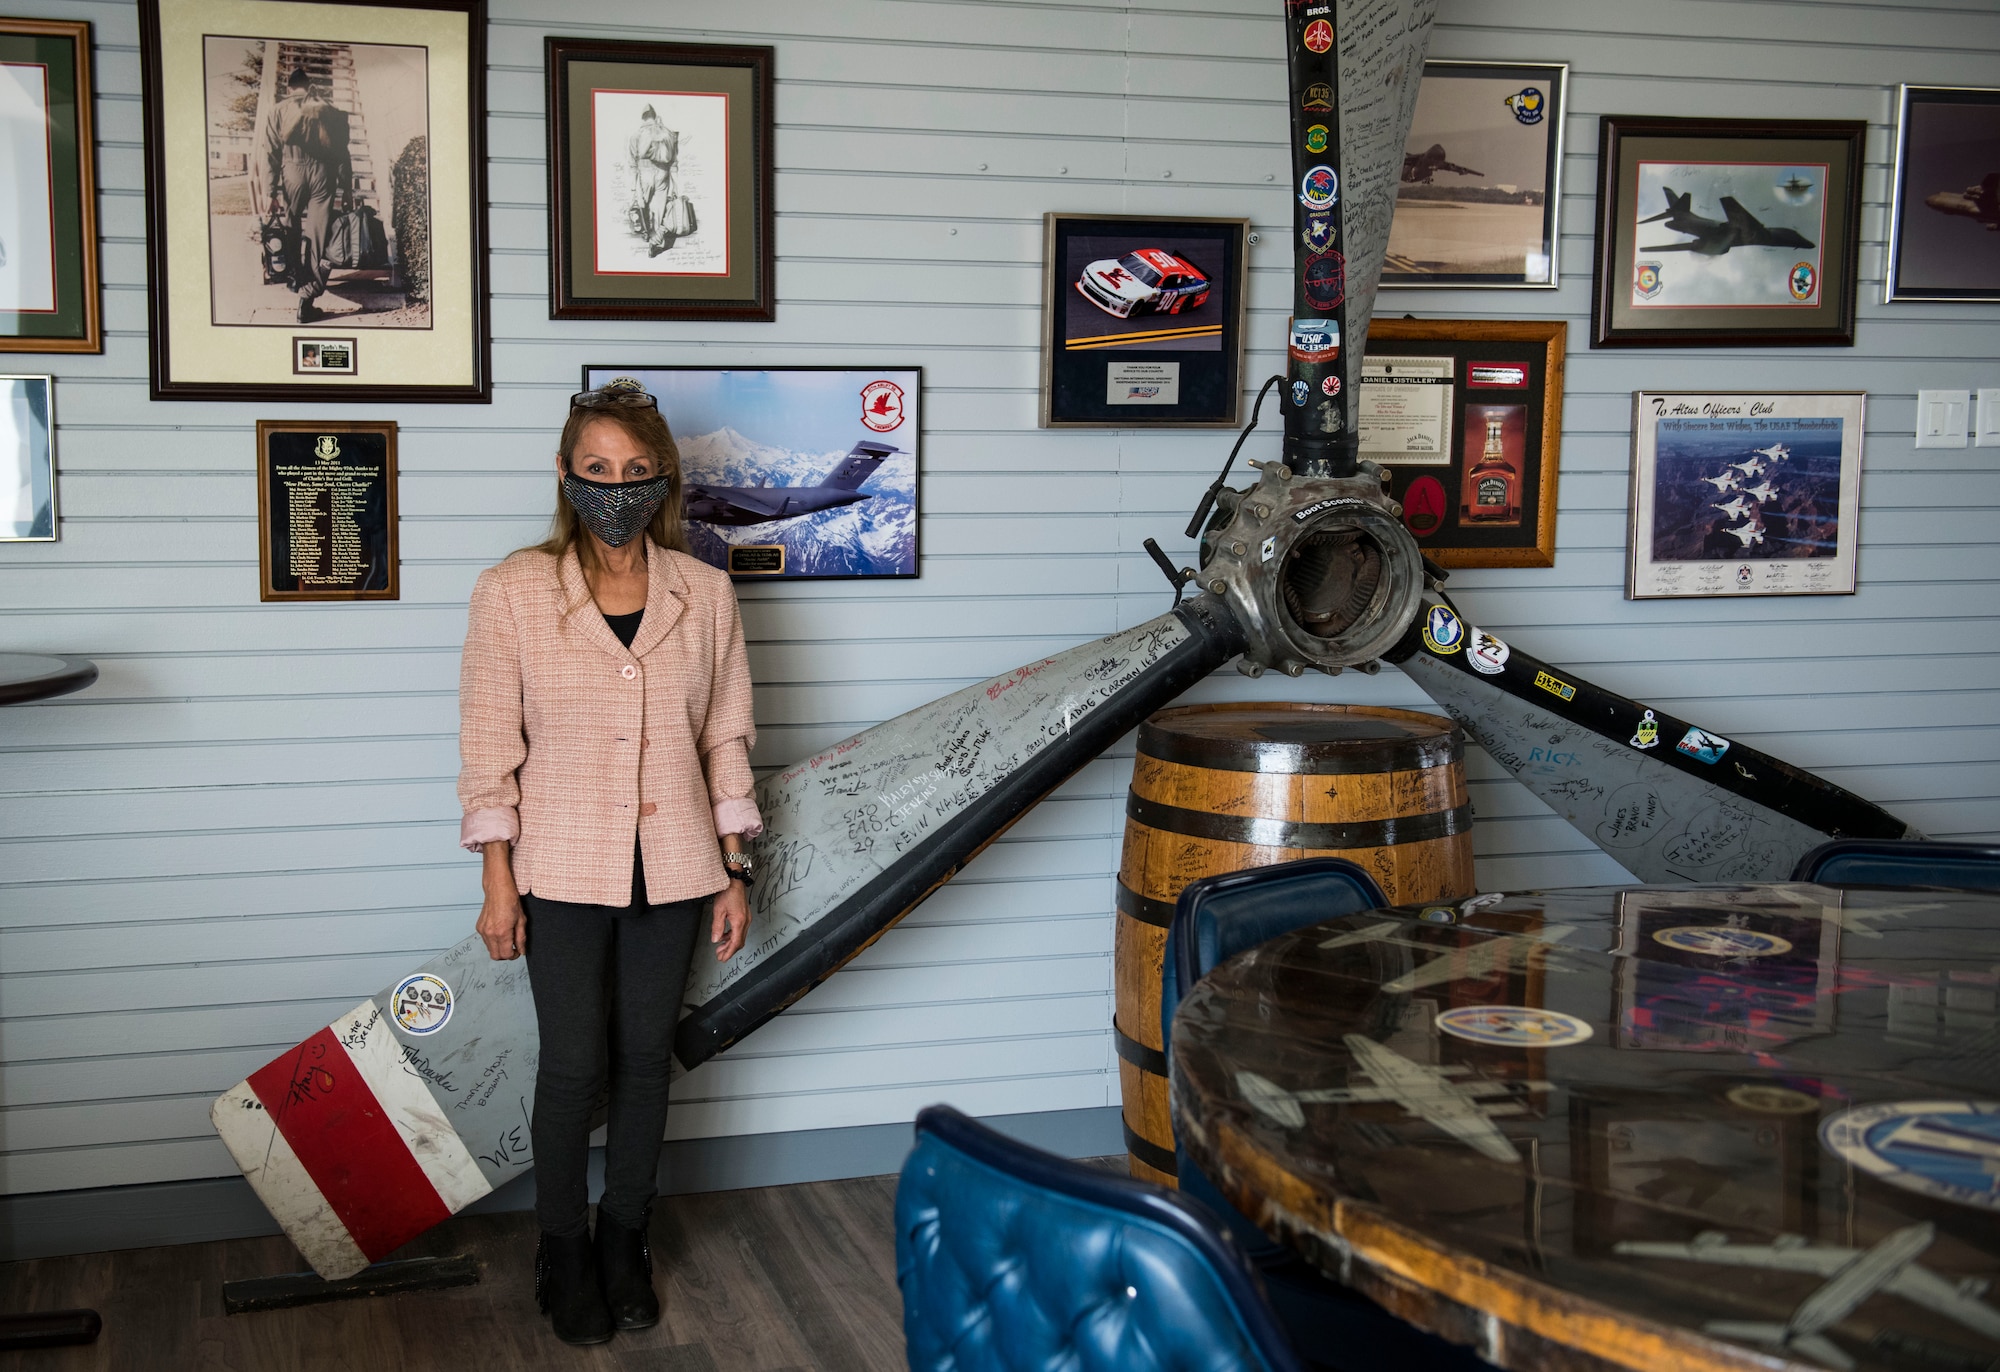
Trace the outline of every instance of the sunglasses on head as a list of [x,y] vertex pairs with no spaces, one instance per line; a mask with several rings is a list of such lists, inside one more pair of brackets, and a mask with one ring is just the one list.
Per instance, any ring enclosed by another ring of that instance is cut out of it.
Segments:
[[578,392],[572,395],[570,402],[572,409],[657,408],[656,398],[645,390],[635,381],[625,378],[620,378],[597,389]]

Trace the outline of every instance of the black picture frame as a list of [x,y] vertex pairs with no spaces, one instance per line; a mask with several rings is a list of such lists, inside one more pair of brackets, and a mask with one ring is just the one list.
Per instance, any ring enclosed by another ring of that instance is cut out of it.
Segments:
[[2000,253],[1994,252],[1996,231],[2000,231],[2000,87],[1942,87],[1905,84],[1899,88],[1896,152],[1883,302],[2000,302]]
[[[1045,213],[1041,336],[1040,427],[1236,427],[1241,403],[1247,297],[1247,219],[1073,214]],[[1134,296],[1123,319],[1078,285],[1092,267],[1108,263]],[[1137,254],[1166,253],[1156,261],[1167,273],[1147,269],[1162,285],[1140,282],[1131,263]],[[1207,283],[1197,287],[1183,269],[1191,265]],[[1169,265],[1178,256],[1183,271]]]
[[[486,10],[484,0],[247,0],[209,18],[209,0],[140,0],[151,393],[154,400],[409,403],[490,403],[492,392],[486,165]],[[310,67],[314,88],[348,111],[351,183],[345,189],[360,219],[373,217],[379,246],[354,268],[335,268],[326,293],[360,295],[359,309],[324,309],[314,318],[283,318],[292,289],[280,273],[304,271],[299,224],[262,211],[261,136],[283,90],[274,71],[290,63]],[[261,67],[276,50],[236,153],[218,148],[209,128],[216,89],[208,63],[238,63],[247,76]],[[355,330],[369,335],[356,374],[338,382],[296,371],[293,336]],[[359,50],[422,54],[422,133],[404,138],[415,105],[385,70],[366,97]],[[366,160],[351,156],[371,104],[395,106],[404,117],[380,153],[370,143]],[[218,157],[243,157],[242,188],[232,191],[211,173]],[[192,213],[205,222],[206,242],[173,231]],[[462,89],[464,106],[441,107],[430,92]],[[166,111],[193,105],[204,117],[169,125]],[[421,175],[423,196],[398,192]],[[234,265],[226,280],[215,271],[225,261]]]
[[[584,364],[581,389],[594,390],[617,378],[632,377],[654,395],[680,449],[689,540],[693,555],[730,574],[734,582],[916,579],[922,574],[923,378],[922,366],[622,364]],[[744,485],[740,494],[763,508],[783,507],[785,491],[807,489],[804,478],[817,475],[821,486],[834,483],[845,463],[871,456],[860,449],[864,443],[894,449],[845,489],[865,496],[896,496],[878,509],[861,500],[842,500],[761,521],[745,520],[745,510],[718,511],[718,521],[701,518],[699,479],[707,470],[780,479],[768,486]],[[846,554],[803,523],[772,535],[736,541],[718,531],[724,527],[750,528],[803,519],[819,522],[861,504],[876,542],[894,540],[896,570],[829,570]],[[795,446],[808,431],[786,401],[759,378],[825,378],[793,389],[814,392],[800,407],[823,406],[823,414],[811,416],[811,448]],[[909,456],[907,502],[901,500],[901,454]]]
[[[1865,121],[1753,120],[1605,115],[1600,120],[1598,204],[1591,347],[1718,347],[1853,346],[1855,330]],[[1756,255],[1756,271],[1727,271],[1715,265],[1737,252]],[[1726,243],[1719,254],[1691,251],[1691,245]]]
[[[548,127],[550,318],[564,319],[727,320],[775,321],[774,118],[775,49],[768,46],[678,44],[553,37],[545,39]],[[642,157],[643,118],[667,100],[673,103],[650,136],[653,151]],[[722,170],[718,179],[710,148],[720,137]],[[620,161],[633,166],[633,185],[619,182]],[[599,140],[598,111],[613,129]],[[591,112],[577,109],[577,96],[591,96]]]

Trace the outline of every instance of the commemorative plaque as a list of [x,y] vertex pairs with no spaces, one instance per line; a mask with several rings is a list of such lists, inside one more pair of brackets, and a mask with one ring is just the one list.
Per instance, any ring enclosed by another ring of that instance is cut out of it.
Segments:
[[392,422],[315,421],[259,421],[258,428],[260,599],[266,601],[398,599],[396,424]]

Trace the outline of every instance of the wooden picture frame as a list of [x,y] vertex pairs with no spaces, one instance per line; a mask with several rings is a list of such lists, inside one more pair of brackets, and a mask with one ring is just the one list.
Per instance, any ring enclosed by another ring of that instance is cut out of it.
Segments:
[[1499,289],[1554,290],[1559,284],[1559,238],[1569,67],[1567,63],[1427,60],[1408,140],[1381,281],[1381,289]]
[[1155,428],[1162,427],[1235,428],[1239,422],[1245,347],[1248,219],[1046,213],[1044,220],[1039,427]]
[[1598,200],[1591,347],[1718,347],[1851,346],[1855,338],[1865,121],[1753,120],[1606,115],[1600,119]]
[[735,582],[915,578],[921,575],[923,370],[920,366],[782,365],[778,366],[632,365],[585,365],[581,389],[595,390],[618,378],[632,378],[654,396],[680,448],[687,536],[691,554],[730,574]]
[[[1361,456],[1384,466],[1391,475],[1390,494],[1403,508],[1402,519],[1427,557],[1445,568],[1554,566],[1567,332],[1566,322],[1388,318],[1377,315],[1370,324],[1364,366]],[[1505,499],[1481,506],[1481,495],[1493,495],[1496,480]]]
[[[490,402],[492,385],[486,213],[485,0],[140,0],[152,399],[207,401]],[[352,372],[298,369],[296,341],[327,334],[359,337]]]
[[774,212],[774,48],[550,37],[545,40],[548,128],[550,318],[565,319],[728,320],[771,322],[776,318]]
[[1896,148],[1883,302],[2000,302],[2000,255],[1993,252],[1995,231],[2000,229],[2000,88],[1918,86],[1899,86]]
[[90,23],[84,22],[0,17],[0,79],[14,88],[0,104],[0,139],[9,143],[16,182],[0,188],[0,346],[0,353],[99,353],[103,351]]
[[1866,400],[1862,392],[1636,392],[1634,398],[1626,594],[1628,599],[1773,595],[1854,594],[1857,579],[1858,527]]
[[259,599],[266,602],[397,600],[400,588],[397,455],[398,425],[393,421],[324,420],[258,420],[257,428]]

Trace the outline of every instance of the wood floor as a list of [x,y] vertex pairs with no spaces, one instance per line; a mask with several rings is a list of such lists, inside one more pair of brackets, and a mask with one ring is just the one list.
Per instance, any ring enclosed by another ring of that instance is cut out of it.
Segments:
[[233,1372],[429,1372],[513,1372],[517,1369],[589,1369],[607,1372],[880,1372],[905,1366],[893,1247],[893,1175],[885,1177],[665,1198],[655,1208],[652,1238],[664,1314],[660,1325],[584,1350],[557,1343],[532,1302],[533,1217],[527,1213],[456,1218],[397,1255],[470,1253],[483,1273],[477,1286],[226,1317],[220,1300],[223,1282],[305,1269],[288,1240],[273,1237],[0,1264],[0,1312],[92,1306],[104,1317],[104,1333],[92,1347],[0,1354],[0,1372],[174,1372],[185,1368]]

